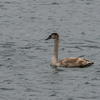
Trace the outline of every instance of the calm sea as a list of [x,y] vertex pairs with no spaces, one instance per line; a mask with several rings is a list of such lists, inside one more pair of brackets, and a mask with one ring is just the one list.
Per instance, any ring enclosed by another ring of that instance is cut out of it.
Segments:
[[[0,0],[0,100],[100,100],[100,0]],[[53,52],[53,48],[54,42],[53,40],[45,41],[46,38],[53,32],[58,33],[60,37],[59,44],[59,60],[69,57],[83,57],[88,59],[91,61],[95,62],[95,64],[89,67],[85,68],[63,68],[59,67],[57,68],[53,68],[50,66],[50,62]]]

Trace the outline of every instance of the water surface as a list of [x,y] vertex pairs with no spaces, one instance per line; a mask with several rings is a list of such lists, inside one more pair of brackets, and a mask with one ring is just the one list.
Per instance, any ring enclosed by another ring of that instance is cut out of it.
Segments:
[[[53,0],[22,0],[0,0],[0,100],[89,100],[100,100],[100,54],[99,56],[100,50],[100,45],[99,47],[100,41],[100,0],[75,0],[77,1],[71,0],[59,0],[61,1]],[[53,44],[54,46],[53,40],[45,41],[45,40],[52,32],[56,32],[60,35],[59,46],[59,60],[69,57],[83,57],[88,59],[96,63],[90,67],[86,68],[52,68],[50,65],[50,61],[52,56],[53,50]]]

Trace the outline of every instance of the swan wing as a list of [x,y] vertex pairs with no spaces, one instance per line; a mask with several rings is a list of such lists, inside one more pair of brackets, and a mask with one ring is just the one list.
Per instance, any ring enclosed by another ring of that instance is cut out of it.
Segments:
[[86,66],[91,65],[94,63],[92,62],[91,62],[88,60],[84,58],[82,58],[70,57],[71,58],[66,58],[57,62],[57,66],[63,66],[72,68],[75,67],[82,67]]

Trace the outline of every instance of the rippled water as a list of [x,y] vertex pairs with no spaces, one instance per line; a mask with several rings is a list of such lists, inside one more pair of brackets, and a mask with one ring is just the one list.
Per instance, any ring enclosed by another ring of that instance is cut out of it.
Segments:
[[[100,100],[100,0],[48,0],[50,1],[44,0],[0,0],[0,100],[89,100]],[[53,50],[53,44],[54,46],[53,40],[45,41],[45,40],[52,32],[56,32],[60,35],[59,54],[59,60],[68,57],[83,57],[88,59],[96,63],[90,67],[86,68],[58,68],[58,69],[50,67],[50,61],[52,56]]]

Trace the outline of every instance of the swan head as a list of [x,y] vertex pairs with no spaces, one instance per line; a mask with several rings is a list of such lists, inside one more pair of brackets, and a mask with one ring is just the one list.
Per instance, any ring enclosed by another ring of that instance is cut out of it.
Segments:
[[52,39],[55,39],[59,37],[60,36],[56,33],[52,33],[47,39],[44,40]]

